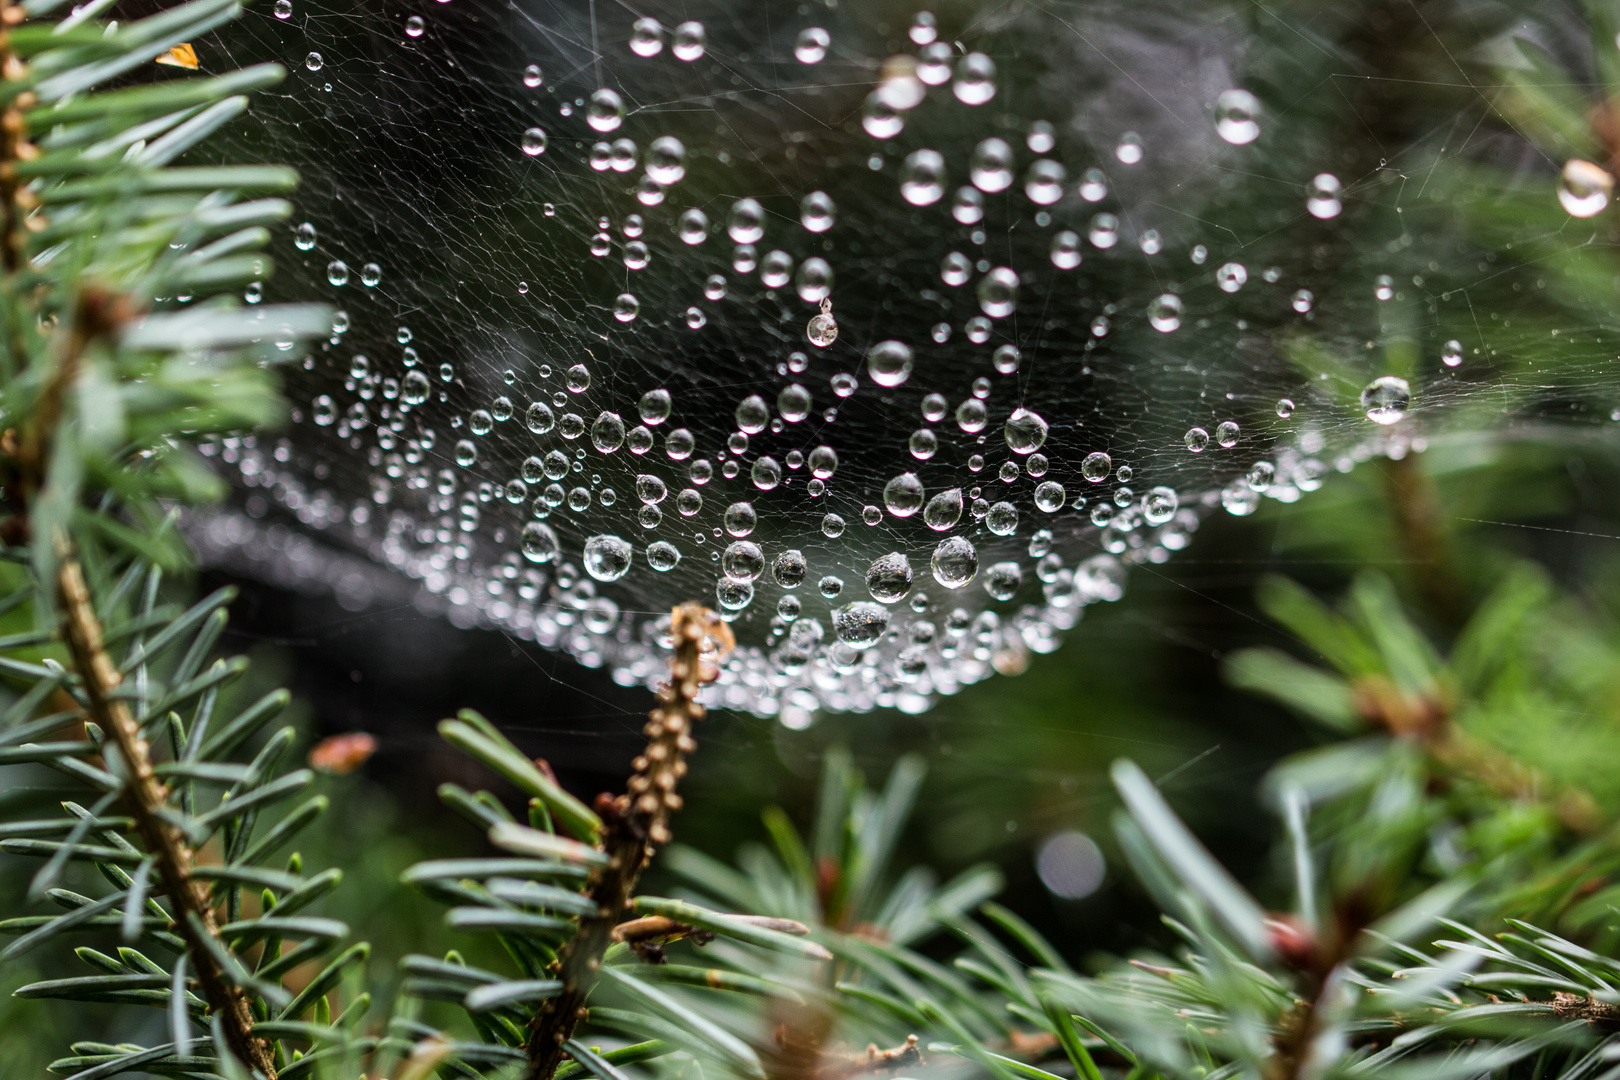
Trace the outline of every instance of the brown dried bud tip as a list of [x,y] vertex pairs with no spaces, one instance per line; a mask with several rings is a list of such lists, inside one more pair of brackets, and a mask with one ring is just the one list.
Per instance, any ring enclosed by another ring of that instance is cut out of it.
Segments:
[[1297,969],[1308,969],[1314,966],[1317,957],[1318,945],[1314,933],[1296,915],[1273,913],[1264,923],[1270,943],[1285,963]]

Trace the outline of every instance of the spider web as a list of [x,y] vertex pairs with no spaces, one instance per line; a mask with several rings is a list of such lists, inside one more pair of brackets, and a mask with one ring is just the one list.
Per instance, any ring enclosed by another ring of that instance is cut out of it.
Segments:
[[[292,77],[257,101],[237,152],[293,161],[305,178],[265,300],[324,299],[339,309],[331,338],[288,366],[288,427],[207,447],[237,483],[232,507],[194,527],[205,558],[301,588],[334,589],[348,607],[404,596],[463,625],[494,625],[636,684],[659,678],[669,608],[690,598],[723,608],[738,639],[712,700],[803,726],[815,710],[908,709],[1054,649],[1090,603],[1119,599],[1131,564],[1165,562],[1211,513],[1250,514],[1264,497],[1289,503],[1374,455],[1400,456],[1438,440],[1521,431],[1554,416],[1601,424],[1614,403],[1611,234],[1557,205],[1557,160],[1499,118],[1475,72],[1408,89],[1406,131],[1377,130],[1358,109],[1360,70],[1331,14],[1305,24],[1214,5],[1063,4],[917,10],[894,4],[623,4],[477,0],[369,6],[282,0],[211,44],[221,62],[284,61]],[[806,336],[825,291],[839,332],[826,348]],[[1513,64],[1512,24],[1466,30]]]

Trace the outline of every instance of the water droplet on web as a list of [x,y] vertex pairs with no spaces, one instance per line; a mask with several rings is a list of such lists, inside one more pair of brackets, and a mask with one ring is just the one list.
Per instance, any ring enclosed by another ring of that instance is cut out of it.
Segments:
[[773,578],[778,585],[787,589],[796,589],[805,579],[808,568],[807,562],[802,552],[797,549],[791,549],[781,553],[774,562],[772,569]]
[[1070,230],[1063,230],[1054,235],[1050,251],[1050,259],[1055,267],[1066,270],[1078,267],[1082,262],[1081,242],[1078,234]]
[[1385,274],[1377,277],[1375,283],[1374,296],[1380,301],[1387,301],[1393,298],[1395,294],[1393,278],[1389,275]]
[[476,435],[487,435],[493,428],[493,416],[486,410],[479,409],[472,412],[469,416],[468,422],[470,430]]
[[274,6],[274,14],[276,18],[285,20],[290,18],[293,12],[291,0],[278,0]]
[[317,72],[321,70],[325,64],[321,53],[312,51],[305,57],[305,67],[312,72]]
[[1180,297],[1172,293],[1166,293],[1161,295],[1148,305],[1147,312],[1150,324],[1154,329],[1164,333],[1174,332],[1181,326],[1182,303]]
[[1038,205],[1050,205],[1057,202],[1062,196],[1064,183],[1067,176],[1066,170],[1059,162],[1049,159],[1041,158],[1032,163],[1026,174],[1024,189],[1027,198]]
[[419,38],[425,33],[425,21],[419,16],[411,16],[407,18],[404,26],[404,30],[407,36],[413,38]]
[[1307,210],[1314,217],[1325,220],[1336,217],[1342,211],[1342,205],[1338,197],[1342,186],[1337,177],[1328,173],[1321,173],[1314,177],[1307,189]]
[[900,176],[900,193],[905,200],[915,206],[931,205],[943,196],[945,185],[945,162],[942,155],[931,149],[920,149],[909,154],[903,164]]
[[1270,461],[1260,461],[1251,467],[1245,478],[1250,487],[1257,492],[1263,492],[1269,489],[1275,481],[1276,473],[1276,467]]
[[1013,412],[1005,425],[1004,434],[1007,445],[1017,454],[1031,454],[1043,445],[1048,435],[1049,425],[1043,418],[1033,411],[1020,407]]
[[727,285],[725,277],[718,274],[712,274],[705,280],[704,291],[705,298],[715,302],[725,298]]
[[750,470],[750,480],[755,487],[762,491],[772,490],[780,485],[782,473],[780,464],[773,458],[769,456],[762,456],[756,460]]
[[956,66],[952,89],[956,98],[964,104],[977,106],[990,101],[996,94],[995,76],[997,67],[988,56],[980,52],[972,52],[964,56]]
[[1115,156],[1121,163],[1129,166],[1140,163],[1146,154],[1142,138],[1135,131],[1127,131],[1121,137],[1115,148]]
[[1392,425],[1402,419],[1409,407],[1411,394],[1408,382],[1404,379],[1394,376],[1383,376],[1374,380],[1361,392],[1360,401],[1368,419],[1380,425]]
[[630,568],[633,558],[633,552],[630,544],[615,534],[603,534],[589,537],[584,544],[582,562],[587,573],[597,581],[611,582],[622,578]]
[[908,517],[916,513],[923,506],[925,490],[916,473],[906,472],[892,478],[885,486],[883,493],[883,503],[890,513],[897,517]]
[[807,459],[807,463],[813,475],[818,478],[825,479],[830,478],[836,471],[838,464],[838,459],[836,453],[830,446],[820,445],[810,452]]
[[932,422],[942,420],[948,410],[948,403],[942,394],[930,393],[923,398],[921,405],[921,412],[925,420]]
[[757,515],[751,503],[744,501],[730,504],[723,514],[723,526],[726,532],[735,537],[741,538],[752,534],[757,523]]
[[1261,131],[1258,121],[1260,104],[1257,98],[1247,90],[1233,88],[1223,92],[1217,98],[1215,114],[1217,134],[1231,145],[1245,145],[1255,140]]
[[1056,133],[1052,124],[1044,120],[1036,120],[1031,124],[1025,140],[1027,148],[1038,154],[1044,154],[1053,150],[1056,145]]
[[908,558],[901,552],[892,552],[873,561],[870,565],[865,576],[865,581],[870,595],[875,599],[886,604],[898,602],[910,592],[913,581],[913,573]]
[[456,443],[454,450],[454,457],[457,465],[464,467],[469,467],[474,464],[477,458],[477,447],[471,440],[461,440]]
[[927,44],[918,51],[917,79],[930,86],[942,85],[951,79],[953,54],[950,43],[936,41]]
[[[796,291],[802,300],[813,303],[826,299],[830,295],[833,282],[833,272],[827,261],[819,257],[811,257],[802,263],[796,277]],[[818,331],[807,331],[810,340],[819,346],[826,347],[816,337],[828,337],[829,328],[834,340],[837,332],[836,322],[829,313],[823,313],[812,320],[825,318]]]
[[1088,227],[1088,240],[1097,248],[1106,250],[1113,247],[1118,242],[1118,220],[1115,215],[1108,213],[1098,213],[1091,218]]
[[329,426],[335,422],[337,413],[335,403],[329,395],[321,394],[312,401],[312,417],[315,423],[320,426]]
[[331,285],[339,287],[346,285],[349,279],[349,268],[342,260],[334,260],[327,265],[327,280]]
[[945,531],[954,527],[961,519],[964,509],[963,491],[959,488],[952,488],[937,494],[928,500],[923,512],[924,523],[931,529],[937,531]]
[[975,187],[986,193],[997,193],[1009,187],[1013,180],[1013,152],[1011,146],[1004,140],[992,136],[980,142],[975,148],[970,158],[970,178]]
[[675,27],[673,36],[672,53],[677,59],[687,62],[695,61],[703,56],[706,48],[706,31],[702,23],[695,21],[685,21]]
[[639,311],[639,302],[636,296],[630,293],[623,293],[615,298],[613,312],[614,318],[618,321],[627,323],[635,319]]
[[1019,516],[1015,505],[1005,501],[1000,501],[991,505],[984,519],[986,528],[995,535],[1008,536],[1016,532]]
[[542,71],[539,65],[535,64],[529,64],[523,69],[522,80],[524,85],[531,88],[538,87],[542,81]]
[[732,240],[739,244],[753,244],[763,236],[764,211],[760,203],[753,198],[744,198],[735,202],[730,209],[728,220],[728,233]]
[[859,601],[842,606],[833,613],[832,620],[835,633],[840,641],[856,649],[865,649],[874,645],[880,640],[888,625],[889,611],[875,602]]
[[791,423],[800,422],[807,417],[813,405],[813,400],[809,391],[800,384],[794,383],[784,388],[778,395],[777,408],[783,419]]
[[1279,418],[1287,419],[1292,415],[1296,406],[1294,402],[1290,399],[1285,397],[1278,401],[1276,407],[1276,413]]
[[1463,349],[1460,341],[1451,340],[1446,342],[1442,349],[1441,360],[1447,367],[1455,367],[1461,365],[1463,358]]
[[1015,310],[1019,282],[1018,275],[1009,267],[995,267],[981,279],[977,291],[980,308],[985,314],[994,318],[1004,318]]
[[823,516],[821,524],[821,532],[828,538],[835,539],[841,536],[845,529],[845,521],[841,516],[835,513],[829,513]]
[[527,409],[525,415],[525,423],[529,430],[536,434],[547,434],[552,430],[555,424],[555,418],[552,409],[543,402],[534,402]]
[[646,547],[646,558],[648,563],[656,572],[667,572],[674,569],[681,560],[681,553],[674,545],[666,541],[655,541]]
[[1012,599],[1017,593],[1022,584],[1023,577],[1021,566],[1016,562],[1004,561],[993,564],[986,569],[983,584],[986,592],[996,601],[1006,601]]
[[1608,203],[1615,183],[1614,176],[1599,166],[1578,158],[1567,162],[1561,172],[1558,190],[1558,200],[1563,209],[1573,217],[1582,218],[1592,217],[1604,209]]
[[919,11],[914,17],[908,31],[908,35],[914,44],[921,45],[926,45],[935,41],[937,34],[937,24],[934,15],[927,11]]
[[[984,218],[984,196],[977,188],[964,186],[957,189],[952,199],[951,212],[953,219],[962,224],[975,224]],[[962,282],[949,282],[954,285]],[[966,280],[965,274],[962,280]]]
[[1215,433],[1215,439],[1222,448],[1230,448],[1236,445],[1240,434],[1240,429],[1238,424],[1232,421],[1224,421],[1217,425]]
[[874,93],[889,107],[902,112],[908,111],[920,104],[926,93],[925,87],[916,76],[916,59],[908,54],[903,53],[892,56],[885,61],[880,69],[878,86]]
[[883,387],[896,387],[906,382],[912,370],[913,356],[911,348],[902,342],[887,339],[873,346],[867,357],[868,373],[874,382]]
[[1081,468],[1082,475],[1088,482],[1099,483],[1106,479],[1112,471],[1112,459],[1107,453],[1098,451],[1090,453],[1084,458]]
[[840,595],[844,584],[840,577],[829,575],[821,578],[817,584],[818,591],[824,598],[832,599]]
[[1167,486],[1155,486],[1147,492],[1142,501],[1142,512],[1144,520],[1149,524],[1156,526],[1165,524],[1173,518],[1179,507],[1179,499],[1174,489]]
[[1251,515],[1258,507],[1261,496],[1242,480],[1232,482],[1222,489],[1220,498],[1223,509],[1234,516],[1241,517]]
[[934,432],[926,427],[913,432],[908,442],[908,448],[914,458],[925,461],[931,459],[938,450],[938,439]]
[[305,251],[311,250],[317,242],[317,229],[311,222],[304,222],[296,227],[294,231],[294,244],[297,249]]
[[764,556],[758,545],[750,541],[736,541],[727,546],[721,558],[721,569],[728,577],[740,581],[751,582],[755,580],[763,573],[765,566]]
[[864,130],[875,139],[889,139],[899,134],[904,129],[904,119],[903,114],[885,101],[875,90],[866,98],[862,108],[862,125]]
[[1055,513],[1062,509],[1067,499],[1065,487],[1054,481],[1045,481],[1037,486],[1034,496],[1036,506],[1043,511],[1049,513]]
[[954,287],[962,285],[970,278],[973,267],[971,260],[961,253],[953,251],[947,254],[941,262],[941,277],[945,284]]
[[736,408],[734,415],[737,426],[742,432],[750,434],[758,433],[764,429],[769,420],[769,410],[763,398],[757,395],[749,395],[740,402]]
[[614,453],[623,445],[626,431],[624,421],[619,414],[603,410],[593,424],[591,433],[593,446],[601,453]]
[[645,17],[636,20],[633,24],[629,41],[630,50],[636,55],[645,58],[657,55],[664,48],[664,31],[657,19]]
[[951,589],[959,589],[971,583],[977,573],[978,565],[977,553],[972,543],[964,537],[951,537],[941,541],[936,547],[930,559],[931,570],[935,580],[945,587]]
[[1292,309],[1301,314],[1309,313],[1312,309],[1314,300],[1314,294],[1308,289],[1299,289],[1292,295],[1291,302]]
[[977,398],[970,398],[963,401],[957,408],[955,416],[958,425],[962,431],[971,434],[981,431],[987,424],[988,414],[983,402]]
[[685,147],[679,139],[666,135],[655,139],[648,148],[646,160],[646,173],[656,184],[668,186],[679,182],[685,175]]
[[761,280],[769,288],[779,288],[787,283],[792,273],[793,258],[782,250],[773,250],[766,255],[760,266]]
[[830,44],[830,36],[826,30],[820,27],[808,27],[799,32],[795,42],[794,49],[795,59],[802,64],[811,65],[821,62],[825,57]]
[[1216,283],[1221,290],[1228,293],[1237,293],[1247,281],[1248,276],[1246,268],[1241,263],[1229,262],[1218,268],[1216,272]]
[[618,129],[623,124],[624,106],[622,98],[618,93],[610,88],[603,87],[598,89],[591,94],[586,111],[587,124],[595,131],[602,133],[609,133]]

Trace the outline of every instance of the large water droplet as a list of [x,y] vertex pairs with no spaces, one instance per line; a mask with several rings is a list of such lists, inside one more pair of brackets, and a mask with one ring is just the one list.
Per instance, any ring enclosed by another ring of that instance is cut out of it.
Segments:
[[560,550],[559,541],[554,531],[544,523],[532,520],[523,527],[520,537],[520,546],[523,556],[531,562],[546,563],[555,559]]
[[1098,483],[1106,479],[1112,471],[1112,460],[1109,454],[1100,451],[1089,453],[1083,460],[1081,469],[1083,477],[1089,482]]
[[612,90],[604,86],[591,94],[591,101],[585,108],[585,122],[591,126],[591,130],[605,133],[618,130],[620,124],[624,123],[624,99],[620,97],[617,90]]
[[874,645],[880,640],[888,625],[889,611],[880,604],[864,601],[848,604],[836,610],[832,617],[834,630],[839,640],[855,649],[865,649]]
[[653,181],[662,186],[668,186],[680,181],[685,175],[684,161],[686,153],[683,143],[673,136],[661,136],[653,141],[648,148],[646,159],[646,173]]
[[1045,481],[1038,485],[1035,491],[1034,499],[1038,508],[1049,513],[1054,513],[1062,509],[1066,501],[1066,490],[1064,486],[1054,481]]
[[906,472],[891,479],[885,486],[883,494],[884,505],[890,513],[897,517],[908,517],[914,514],[923,506],[925,490],[916,473]]
[[1249,91],[1234,88],[1223,92],[1217,98],[1215,114],[1217,132],[1221,138],[1233,145],[1244,145],[1254,141],[1260,133],[1258,119],[1260,108],[1259,100]]
[[1149,304],[1147,311],[1150,323],[1154,329],[1164,333],[1174,332],[1181,324],[1182,301],[1176,294],[1166,293],[1161,295]]
[[977,572],[978,562],[977,553],[972,543],[965,538],[957,536],[942,540],[936,547],[930,561],[934,579],[947,588],[958,589],[970,584]]
[[592,578],[604,582],[611,582],[622,578],[630,568],[633,558],[633,552],[630,544],[616,535],[602,534],[588,538],[583,548],[583,564],[586,571]]
[[1015,309],[1019,282],[1018,273],[1007,267],[996,267],[982,278],[978,287],[978,300],[984,313],[994,318],[1001,318],[1012,314]]
[[1314,177],[1307,189],[1307,210],[1314,217],[1325,220],[1336,217],[1343,208],[1338,196],[1343,187],[1337,177],[1328,173],[1321,173]]
[[1042,417],[1030,410],[1020,407],[1013,412],[1005,425],[1004,436],[1007,444],[1016,454],[1031,454],[1042,447],[1048,435],[1049,425]]
[[723,525],[726,532],[734,537],[745,537],[752,533],[757,523],[757,513],[750,502],[741,501],[729,505],[723,515]]
[[728,233],[734,242],[740,244],[753,244],[763,237],[764,210],[760,203],[751,197],[738,200],[732,205],[728,218]]
[[912,586],[913,574],[909,561],[903,553],[892,552],[877,559],[870,565],[865,578],[868,589],[873,598],[885,604],[897,602],[909,592]]
[[970,156],[970,178],[975,187],[986,193],[997,193],[1009,187],[1013,181],[1013,149],[1004,139],[992,137],[979,142]]
[[1564,210],[1572,216],[1579,218],[1593,217],[1608,204],[1615,182],[1614,176],[1596,164],[1580,159],[1570,159],[1562,169],[1558,191],[1558,199]]
[[773,578],[779,586],[788,589],[796,589],[804,580],[808,570],[807,561],[802,552],[797,549],[791,549],[780,554],[774,562],[772,570]]
[[1451,340],[1446,342],[1442,349],[1441,360],[1447,367],[1455,367],[1461,364],[1463,357],[1463,348],[1459,340]]
[[656,571],[667,572],[675,568],[681,560],[681,555],[678,549],[671,543],[664,541],[656,541],[646,547],[646,556],[648,564]]
[[538,156],[546,150],[548,143],[547,133],[540,127],[530,127],[524,131],[521,141],[521,149],[527,156]]
[[981,105],[992,99],[996,93],[995,77],[996,67],[993,61],[983,53],[972,52],[963,57],[956,67],[952,90],[957,99],[967,105]]
[[900,341],[886,340],[873,346],[868,355],[868,371],[873,381],[881,386],[894,387],[903,384],[909,376],[913,366],[913,355],[910,347]]
[[1361,392],[1360,402],[1369,420],[1382,425],[1392,425],[1401,420],[1409,408],[1411,393],[1407,380],[1394,376],[1383,376],[1374,380]]
[[751,582],[755,580],[763,573],[765,566],[763,553],[757,544],[747,540],[732,542],[724,551],[721,561],[722,570],[727,576],[737,580]]
[[1179,506],[1177,493],[1172,488],[1165,486],[1155,486],[1143,497],[1142,510],[1144,519],[1151,525],[1161,525],[1167,523],[1175,514]]
[[658,20],[648,17],[638,18],[633,24],[629,45],[632,52],[641,57],[652,57],[661,52],[664,46],[664,31]]
[[999,501],[990,507],[984,519],[986,528],[995,535],[1007,536],[1016,533],[1019,515],[1016,508],[1011,502]]
[[706,31],[702,23],[694,20],[680,23],[675,28],[673,37],[672,52],[676,58],[685,62],[695,61],[704,55],[706,47]]
[[626,431],[624,421],[619,414],[608,411],[602,411],[592,426],[592,443],[599,452],[613,453],[623,445]]
[[952,488],[937,494],[928,500],[923,512],[923,518],[928,527],[936,531],[945,531],[955,526],[961,519],[964,509],[963,491],[959,488]]
[[986,569],[983,584],[986,591],[993,599],[1000,601],[1010,600],[1018,591],[1022,584],[1022,569],[1017,562],[1005,561],[996,563]]
[[1024,188],[1026,197],[1038,205],[1050,205],[1057,202],[1062,196],[1064,183],[1066,179],[1066,170],[1058,161],[1042,158],[1032,163],[1026,174]]
[[801,31],[796,38],[794,49],[795,58],[799,63],[810,65],[818,63],[825,58],[830,42],[830,36],[826,30],[820,27],[808,27]]
[[943,195],[946,181],[945,160],[941,154],[931,149],[921,149],[911,153],[905,160],[901,171],[900,190],[906,201],[917,206],[926,206],[938,201]]

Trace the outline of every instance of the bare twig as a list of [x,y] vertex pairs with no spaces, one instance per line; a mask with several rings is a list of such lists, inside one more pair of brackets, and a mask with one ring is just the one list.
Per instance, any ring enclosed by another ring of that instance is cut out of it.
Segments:
[[603,955],[630,902],[640,872],[657,847],[670,841],[669,816],[683,804],[675,789],[686,770],[685,755],[695,749],[692,727],[706,712],[696,698],[701,685],[714,677],[701,657],[706,643],[717,643],[722,651],[732,646],[731,630],[717,616],[696,604],[685,604],[673,611],[671,629],[674,640],[670,683],[659,692],[660,707],[654,709],[644,730],[650,741],[644,753],[636,758],[625,796],[599,795],[596,808],[603,821],[603,847],[610,859],[589,884],[595,913],[582,919],[574,937],[562,949],[558,964],[562,992],[542,1005],[530,1025],[524,1080],[550,1080],[567,1055],[563,1047],[586,1012],[587,995],[597,980]]
[[843,1080],[860,1075],[888,1073],[924,1064],[917,1035],[909,1035],[901,1046],[884,1050],[873,1044],[868,1046],[864,1054],[850,1055],[822,1054],[822,1063],[815,1080]]

